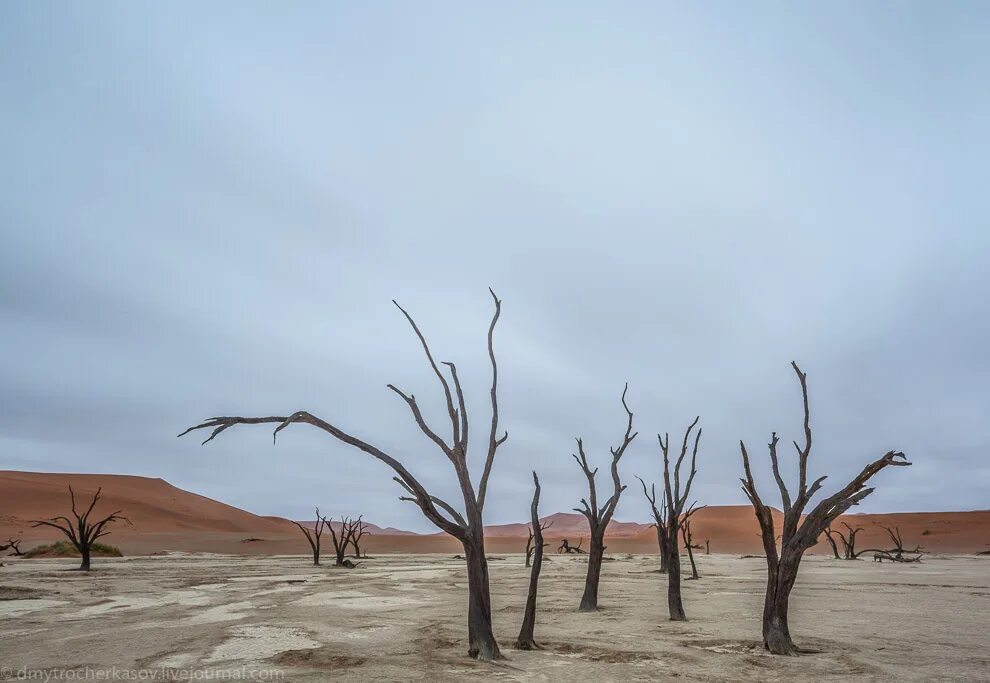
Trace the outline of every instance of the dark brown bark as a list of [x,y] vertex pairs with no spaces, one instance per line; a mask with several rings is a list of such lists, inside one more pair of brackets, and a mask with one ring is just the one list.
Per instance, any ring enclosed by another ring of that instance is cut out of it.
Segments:
[[[681,474],[683,465],[688,453],[691,434],[701,418],[697,416],[685,432],[680,453],[672,468],[669,455],[670,438],[669,433],[664,436],[658,435],[658,439],[662,456],[664,484],[662,509],[655,512],[655,516],[660,516],[660,525],[664,528],[660,539],[666,546],[664,554],[666,558],[667,584],[669,618],[676,621],[686,620],[681,593],[681,571],[678,545],[682,527],[697,509],[694,504],[685,508],[697,470],[696,461],[702,430],[696,432],[691,453],[690,470],[682,488]],[[689,557],[694,568],[693,554],[689,548]]]
[[373,445],[306,411],[299,411],[286,416],[248,417],[228,416],[211,418],[182,432],[179,436],[201,429],[213,430],[203,443],[207,443],[232,426],[244,424],[275,424],[273,438],[286,427],[298,423],[308,424],[388,465],[396,473],[394,478],[407,494],[400,499],[413,502],[434,525],[460,541],[464,547],[468,578],[469,606],[469,655],[486,660],[499,659],[501,655],[491,629],[491,612],[487,565],[484,549],[483,513],[489,479],[497,450],[508,438],[507,432],[499,437],[498,384],[498,369],[493,345],[494,331],[500,315],[501,302],[490,289],[496,308],[488,328],[487,349],[492,371],[490,392],[491,418],[482,472],[476,491],[472,481],[467,462],[469,423],[462,387],[454,363],[444,362],[450,376],[450,382],[440,369],[425,338],[411,316],[395,302],[417,336],[432,370],[442,388],[451,434],[449,442],[428,425],[415,396],[405,393],[393,385],[387,387],[405,402],[420,430],[437,446],[453,467],[463,501],[463,514],[448,502],[430,494],[415,476],[396,458]]
[[761,499],[755,484],[745,443],[739,442],[744,466],[743,490],[752,504],[760,526],[768,570],[768,577],[763,618],[763,645],[773,654],[793,655],[803,651],[793,643],[787,624],[789,596],[795,582],[803,553],[817,542],[822,533],[841,515],[873,492],[865,484],[885,467],[910,465],[902,452],[890,451],[868,465],[848,484],[836,493],[820,502],[808,513],[804,511],[826,477],[822,476],[807,486],[807,463],[811,450],[812,438],[806,376],[796,364],[791,363],[802,388],[805,441],[803,447],[794,441],[799,463],[799,482],[797,494],[793,501],[780,473],[777,454],[778,437],[774,432],[768,445],[772,469],[783,502],[784,518],[779,551],[771,510]]
[[531,533],[533,544],[533,556],[529,587],[522,625],[516,643],[516,649],[531,650],[539,648],[534,639],[535,620],[539,577],[542,568],[544,543],[542,531],[546,528],[540,521],[538,514],[538,507],[541,489],[538,477],[534,470],[533,474],[535,489],[531,507]]
[[637,476],[637,478],[640,482],[643,490],[644,496],[650,504],[652,514],[655,522],[649,526],[656,528],[660,565],[659,573],[666,574],[668,570],[668,558],[665,517],[667,504],[666,493],[663,491],[661,507],[657,508],[657,500],[655,484],[652,484],[648,490],[645,482],[642,478]]
[[825,532],[826,538],[828,543],[829,543],[834,555],[834,559],[841,559],[838,549],[837,545],[832,535],[834,533],[830,527],[826,527]]
[[[365,535],[371,535],[371,531],[367,531],[362,515],[351,522],[350,538],[349,541],[353,549],[353,557],[357,559],[362,558],[360,545]],[[365,551],[365,556],[368,554]]]
[[681,528],[683,541],[688,554],[692,570],[691,580],[695,580],[699,579],[697,568],[693,555],[693,549],[700,549],[701,546],[693,544],[689,520],[685,520]]
[[595,477],[598,469],[592,470],[588,463],[581,438],[576,439],[579,453],[572,455],[586,476],[589,488],[589,495],[587,499],[581,499],[582,508],[573,508],[587,518],[590,530],[590,543],[585,587],[580,604],[580,611],[592,611],[598,609],[598,592],[605,547],[604,542],[604,534],[615,510],[622,492],[626,487],[621,484],[618,471],[618,464],[627,447],[638,434],[632,432],[633,414],[629,409],[625,399],[629,384],[626,384],[621,397],[621,403],[627,415],[627,423],[621,445],[610,450],[612,457],[610,468],[613,486],[613,493],[603,506],[599,507],[598,503]]
[[16,538],[18,539],[8,539],[8,542],[5,544],[0,544],[0,551],[4,551],[9,549],[13,550],[15,556],[23,556],[24,553],[19,548],[22,539]]
[[315,507],[316,519],[313,530],[308,529],[298,522],[292,521],[303,533],[309,543],[313,557],[313,562],[314,566],[320,566],[321,537],[326,525],[326,520],[320,515],[319,508]]
[[568,539],[563,538],[561,544],[557,549],[557,553],[572,554],[586,554],[586,551],[581,548],[583,542],[583,538],[579,539],[578,545],[570,545]]
[[91,567],[91,553],[92,545],[100,538],[109,534],[108,526],[117,521],[123,521],[130,525],[130,520],[120,514],[120,509],[95,522],[90,521],[90,516],[101,495],[102,487],[98,488],[87,510],[80,515],[77,511],[74,490],[70,484],[71,512],[75,520],[74,522],[64,515],[45,520],[36,520],[31,523],[32,527],[46,526],[57,529],[65,535],[81,557],[80,571],[89,571]]

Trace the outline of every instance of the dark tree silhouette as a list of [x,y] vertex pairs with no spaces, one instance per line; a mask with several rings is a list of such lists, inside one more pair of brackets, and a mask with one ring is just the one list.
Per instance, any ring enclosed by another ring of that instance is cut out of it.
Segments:
[[648,490],[642,477],[637,477],[641,483],[644,495],[647,500],[650,504],[654,522],[650,526],[656,529],[658,546],[660,559],[660,567],[659,572],[663,574],[667,573],[668,552],[666,548],[667,541],[665,520],[666,518],[667,500],[665,490],[662,494],[662,499],[661,506],[658,510],[655,486],[652,482]]
[[[685,432],[680,453],[672,470],[669,456],[670,435],[658,436],[663,462],[664,487],[666,504],[665,532],[667,556],[668,598],[669,619],[677,621],[686,621],[681,594],[681,572],[678,545],[678,537],[682,524],[686,521],[685,508],[697,470],[696,463],[698,449],[702,432],[700,428],[696,431],[691,457],[690,470],[682,490],[681,469],[688,452],[690,436],[701,417],[696,417]],[[694,504],[687,509],[687,516],[693,513]]]
[[849,560],[858,559],[859,555],[867,551],[861,551],[857,552],[855,548],[856,542],[856,536],[860,531],[864,531],[862,527],[853,527],[845,522],[841,523],[847,528],[847,533],[845,536],[838,528],[833,532],[838,536],[843,547],[843,553],[844,559]]
[[910,464],[901,452],[889,451],[868,465],[842,489],[820,502],[810,512],[805,513],[806,507],[826,477],[819,477],[809,487],[807,483],[807,464],[812,444],[812,437],[806,376],[795,363],[791,364],[800,382],[803,399],[805,444],[801,446],[794,442],[798,457],[799,481],[797,494],[793,500],[780,474],[777,453],[778,436],[774,432],[768,445],[774,478],[780,491],[784,512],[780,548],[778,552],[771,509],[760,498],[752,475],[749,457],[744,443],[740,441],[745,477],[741,480],[743,489],[752,504],[760,526],[768,570],[768,577],[763,617],[763,639],[765,647],[774,654],[792,655],[802,651],[791,640],[787,621],[789,596],[795,582],[803,552],[815,544],[823,531],[852,506],[857,504],[874,490],[865,486],[871,478],[887,466],[905,466]]
[[0,544],[0,552],[10,549],[12,549],[15,556],[21,556],[24,554],[19,547],[23,539],[17,538],[10,538],[6,544]]
[[357,566],[349,560],[345,559],[346,552],[351,543],[355,528],[353,521],[349,517],[341,517],[339,534],[333,526],[332,519],[328,520],[324,518],[324,527],[329,530],[331,535],[331,542],[334,548],[335,560],[334,566],[338,567],[353,568]]
[[312,530],[295,521],[292,521],[304,534],[311,548],[313,556],[313,565],[320,566],[321,537],[326,525],[326,520],[320,515],[319,508],[315,507],[316,519]]
[[837,532],[833,532],[829,525],[824,531],[827,540],[832,550],[834,555],[834,559],[841,559],[839,553],[837,545],[834,538],[832,534]]
[[604,535],[622,493],[626,487],[621,484],[618,471],[618,464],[627,447],[638,434],[632,432],[633,414],[629,409],[626,401],[627,383],[622,394],[621,403],[627,415],[627,424],[621,445],[616,448],[611,448],[611,472],[613,487],[613,493],[600,508],[598,502],[595,478],[598,468],[592,470],[588,463],[581,438],[577,438],[578,454],[572,454],[588,481],[589,497],[580,501],[583,507],[573,509],[584,515],[588,521],[590,529],[590,543],[585,587],[580,606],[580,611],[592,611],[598,609],[598,594],[602,563],[606,547],[604,543]]
[[[360,547],[361,539],[367,535],[371,535],[371,532],[367,530],[362,515],[350,522],[350,529],[349,540],[354,552],[353,557],[357,559],[362,558]],[[365,556],[368,554],[365,551]]]
[[420,429],[438,448],[449,461],[454,469],[464,503],[464,514],[459,512],[450,504],[431,494],[399,460],[377,447],[308,412],[302,411],[282,416],[260,417],[214,417],[186,430],[183,434],[200,429],[213,429],[212,433],[203,443],[208,442],[225,430],[237,424],[277,424],[274,434],[294,423],[306,423],[324,431],[337,440],[361,450],[390,467],[397,474],[394,478],[409,495],[401,498],[415,503],[432,523],[461,542],[467,567],[469,656],[483,660],[500,659],[501,655],[492,630],[489,576],[484,539],[483,513],[489,479],[498,447],[506,441],[507,435],[498,436],[497,366],[493,345],[494,330],[500,314],[501,302],[490,289],[495,308],[488,330],[487,349],[492,371],[490,394],[492,415],[484,449],[482,474],[475,492],[467,462],[469,424],[462,387],[453,363],[445,361],[454,389],[435,361],[429,346],[412,317],[394,301],[413,329],[442,388],[451,434],[450,443],[426,423],[415,395],[404,393],[393,385],[388,387],[406,403]]
[[586,554],[586,552],[580,547],[583,542],[583,538],[579,539],[578,545],[570,545],[568,539],[563,538],[561,544],[557,549],[557,553],[572,554]]
[[710,555],[710,540],[706,539],[705,541],[705,545],[706,555]]
[[55,528],[65,535],[81,557],[80,571],[90,571],[92,545],[100,538],[109,534],[108,526],[117,521],[131,522],[120,514],[120,509],[96,521],[90,521],[90,516],[101,495],[102,487],[98,488],[88,508],[81,515],[77,511],[74,490],[70,484],[71,512],[76,521],[71,520],[65,516],[59,516],[44,520],[34,520],[31,525],[35,527],[45,526]]
[[694,544],[690,526],[690,515],[702,508],[692,508],[685,514],[681,527],[682,539],[688,554],[692,570],[691,580],[699,580],[699,576],[693,554],[693,549],[700,549],[702,545]]
[[[535,548],[535,544],[543,540],[536,540],[536,535],[532,526],[528,530],[528,535],[526,549],[525,565],[527,568],[531,566],[531,561]],[[554,521],[540,522],[540,532],[544,531],[552,527]],[[543,547],[546,547],[547,543],[542,543]],[[540,535],[540,539],[542,539],[542,532]]]
[[885,559],[896,562],[903,562],[908,563],[921,562],[921,557],[925,552],[918,544],[914,549],[908,550],[904,548],[904,544],[898,527],[891,527],[879,525],[888,535],[895,546],[889,550],[877,550],[874,556],[874,561],[882,562]]
[[531,650],[539,648],[534,639],[535,618],[539,576],[542,568],[544,547],[542,531],[547,527],[539,521],[538,508],[541,489],[538,477],[534,470],[533,475],[535,487],[534,494],[531,505],[531,531],[533,538],[533,556],[529,587],[522,625],[516,644],[516,649]]

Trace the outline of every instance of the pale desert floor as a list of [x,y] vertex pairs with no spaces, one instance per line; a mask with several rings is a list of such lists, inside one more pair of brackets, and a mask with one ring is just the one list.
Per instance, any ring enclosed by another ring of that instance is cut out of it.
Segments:
[[768,656],[758,645],[765,569],[763,559],[722,555],[700,556],[702,579],[683,584],[688,623],[667,621],[663,578],[655,572],[656,557],[618,555],[604,567],[600,613],[577,612],[585,565],[582,558],[551,555],[542,576],[536,637],[545,649],[534,652],[514,651],[529,574],[518,554],[491,560],[495,629],[507,661],[494,665],[473,662],[466,657],[464,564],[448,555],[388,555],[363,562],[356,570],[315,568],[302,556],[252,557],[176,555],[96,561],[94,573],[69,572],[73,560],[8,560],[0,575],[0,678],[15,679],[27,670],[106,669],[172,669],[201,678],[216,671],[257,672],[271,681],[281,671],[281,680],[469,680],[490,678],[508,681],[651,680],[718,681],[836,680],[897,681],[990,680],[990,557],[931,557],[918,566],[806,557],[791,603],[791,629],[798,644],[822,652],[793,658]]

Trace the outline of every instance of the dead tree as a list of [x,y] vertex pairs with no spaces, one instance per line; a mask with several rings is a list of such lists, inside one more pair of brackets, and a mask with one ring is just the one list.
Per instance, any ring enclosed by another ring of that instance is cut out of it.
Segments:
[[877,550],[873,561],[881,561],[886,558],[891,561],[909,563],[920,562],[922,555],[926,552],[918,545],[912,550],[906,550],[898,527],[888,527],[883,525],[879,525],[888,535],[894,544],[894,548],[887,550]]
[[416,397],[389,384],[390,389],[406,403],[420,429],[437,447],[450,462],[456,475],[464,506],[463,514],[452,505],[431,494],[398,459],[379,448],[306,411],[272,417],[213,417],[186,430],[183,434],[200,429],[213,429],[205,444],[227,429],[238,424],[276,424],[274,435],[293,423],[306,423],[324,431],[334,438],[360,450],[390,467],[395,473],[395,479],[409,495],[400,498],[415,503],[433,524],[462,543],[467,568],[469,656],[483,660],[500,659],[501,655],[491,627],[491,605],[483,523],[483,513],[489,479],[497,450],[507,439],[507,434],[498,435],[497,367],[493,344],[494,330],[500,314],[501,302],[490,289],[495,308],[488,330],[487,350],[492,370],[490,393],[492,416],[482,451],[483,467],[477,489],[473,485],[467,462],[469,422],[462,388],[454,363],[444,362],[450,376],[450,382],[436,362],[425,338],[411,316],[395,302],[417,336],[431,368],[442,388],[451,434],[450,442],[427,424]]
[[114,522],[123,521],[130,525],[130,520],[120,514],[120,509],[96,521],[90,521],[90,516],[101,495],[102,487],[98,488],[87,510],[80,515],[77,511],[73,487],[69,485],[71,504],[71,512],[75,520],[74,522],[64,515],[45,520],[35,520],[31,523],[32,527],[38,527],[45,526],[57,529],[64,534],[81,557],[81,563],[78,569],[82,571],[90,571],[92,547],[98,539],[111,533],[108,528]]
[[832,550],[834,555],[834,559],[841,559],[839,553],[837,545],[832,535],[834,533],[829,525],[824,531],[827,540]]
[[710,555],[710,540],[706,539],[705,544],[706,555]]
[[331,535],[331,542],[333,546],[335,557],[334,567],[354,568],[356,565],[349,560],[345,559],[346,552],[352,541],[352,537],[355,528],[353,522],[350,518],[341,516],[339,535],[333,526],[332,518],[329,520],[323,519],[325,528],[329,530]]
[[[665,524],[667,559],[668,593],[668,606],[670,620],[681,621],[686,620],[681,594],[680,561],[678,546],[678,535],[685,518],[685,508],[694,478],[697,472],[696,461],[702,430],[696,431],[691,457],[690,470],[682,490],[681,469],[687,455],[691,434],[700,419],[696,417],[685,432],[680,453],[672,470],[669,455],[670,438],[668,433],[665,438],[657,435],[663,460],[665,497],[667,502]],[[688,516],[693,512],[693,504],[688,510]]]
[[0,552],[10,549],[12,549],[15,556],[23,556],[24,553],[20,550],[19,546],[23,539],[17,538],[10,538],[6,544],[0,544]]
[[644,495],[650,505],[654,521],[650,526],[655,528],[657,533],[657,538],[660,560],[660,565],[659,572],[663,574],[667,573],[668,552],[666,550],[667,539],[665,522],[667,502],[665,490],[662,496],[661,506],[658,510],[655,487],[652,483],[650,489],[647,489],[645,482],[642,478],[637,476],[641,484]]
[[789,655],[801,652],[791,639],[787,621],[789,597],[795,581],[803,553],[816,543],[823,531],[852,506],[857,504],[874,490],[865,484],[886,466],[905,466],[910,464],[902,452],[889,451],[868,465],[842,489],[820,502],[810,512],[805,513],[806,507],[826,477],[819,477],[809,487],[807,483],[807,465],[812,443],[806,375],[792,362],[792,367],[800,382],[803,397],[805,441],[803,447],[794,442],[798,457],[799,480],[797,493],[793,500],[780,474],[777,453],[778,436],[774,432],[768,445],[773,474],[780,492],[784,513],[780,549],[778,553],[771,508],[763,503],[753,478],[748,454],[744,442],[740,442],[745,477],[741,479],[743,490],[752,504],[760,526],[768,570],[768,577],[763,616],[762,632],[764,645],[771,653]]
[[320,566],[320,559],[321,537],[326,525],[326,521],[321,515],[317,506],[315,510],[316,516],[316,520],[312,530],[295,521],[292,521],[304,534],[311,548],[314,566]]
[[598,468],[592,470],[588,463],[581,438],[576,439],[579,454],[572,454],[588,481],[589,495],[587,499],[581,498],[582,508],[573,508],[587,518],[590,529],[590,543],[585,587],[580,606],[580,611],[595,611],[598,607],[598,594],[602,563],[606,547],[604,543],[604,535],[622,493],[626,487],[621,484],[618,471],[618,464],[626,449],[638,434],[632,432],[633,414],[629,409],[625,399],[629,384],[626,384],[621,397],[621,403],[627,415],[627,426],[620,446],[611,449],[611,474],[613,486],[613,493],[600,508],[598,502],[595,478]]
[[857,557],[870,549],[857,552],[855,548],[856,540],[856,536],[858,532],[863,531],[863,527],[853,527],[845,522],[841,523],[847,528],[847,534],[844,535],[840,530],[836,529],[834,533],[838,535],[843,548],[843,553],[844,559],[849,560],[859,559]]
[[[539,535],[541,540],[537,540],[536,535],[532,527],[528,528],[528,536],[526,548],[526,552],[525,565],[527,568],[531,566],[531,561],[535,548],[535,543],[542,542],[542,533]],[[553,526],[553,520],[540,523],[540,532],[544,531]],[[542,543],[543,547],[546,547],[547,543]]]
[[534,639],[534,634],[538,583],[543,561],[543,551],[544,545],[542,531],[549,526],[540,522],[538,515],[538,506],[541,490],[538,476],[534,470],[533,475],[535,490],[531,505],[531,533],[533,537],[533,556],[529,587],[522,625],[515,645],[517,649],[530,650],[539,648]]
[[583,543],[583,538],[580,538],[577,545],[570,545],[568,539],[563,538],[561,544],[557,549],[557,553],[574,554],[586,554],[586,551],[581,548],[581,544]]
[[[353,557],[359,559],[362,557],[360,547],[361,539],[366,535],[371,535],[371,531],[367,531],[365,523],[363,521],[363,516],[360,516],[351,522],[350,543],[354,551]],[[365,551],[365,556],[368,554]]]
[[693,549],[700,549],[702,546],[693,543],[693,540],[690,527],[690,515],[698,509],[692,507],[686,514],[681,526],[682,539],[688,554],[692,570],[691,580],[697,580],[700,578],[698,573],[696,564],[693,555]]

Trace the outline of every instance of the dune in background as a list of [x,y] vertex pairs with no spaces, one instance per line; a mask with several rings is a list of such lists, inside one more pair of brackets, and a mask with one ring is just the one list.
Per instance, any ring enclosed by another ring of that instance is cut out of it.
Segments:
[[[242,554],[303,554],[309,550],[299,530],[286,518],[258,515],[178,488],[161,479],[123,475],[69,474],[0,471],[0,540],[20,536],[25,549],[60,538],[56,530],[30,528],[30,520],[69,513],[68,484],[74,487],[79,505],[87,505],[98,487],[104,490],[93,515],[119,510],[132,521],[132,526],[119,524],[104,541],[119,547],[127,556],[167,551],[208,552]],[[898,526],[907,547],[919,544],[928,551],[948,553],[975,553],[990,549],[990,510],[967,512],[932,512],[847,515],[839,519],[864,530],[857,536],[857,548],[890,547],[890,543],[880,525]],[[712,506],[698,511],[692,519],[693,538],[702,548],[708,540],[713,553],[762,554],[758,528],[751,506]],[[361,547],[371,553],[458,553],[461,546],[445,534],[421,534],[369,524]],[[646,523],[613,521],[606,534],[609,553],[653,553],[657,550],[656,531]],[[574,543],[583,538],[585,548],[588,542],[587,522],[579,513],[556,513],[543,518],[553,524],[544,534],[553,551],[563,537]],[[528,525],[517,523],[487,527],[487,549],[490,554],[524,551]],[[819,553],[832,552],[824,542],[814,549]],[[324,538],[325,553],[331,546],[328,536]]]

